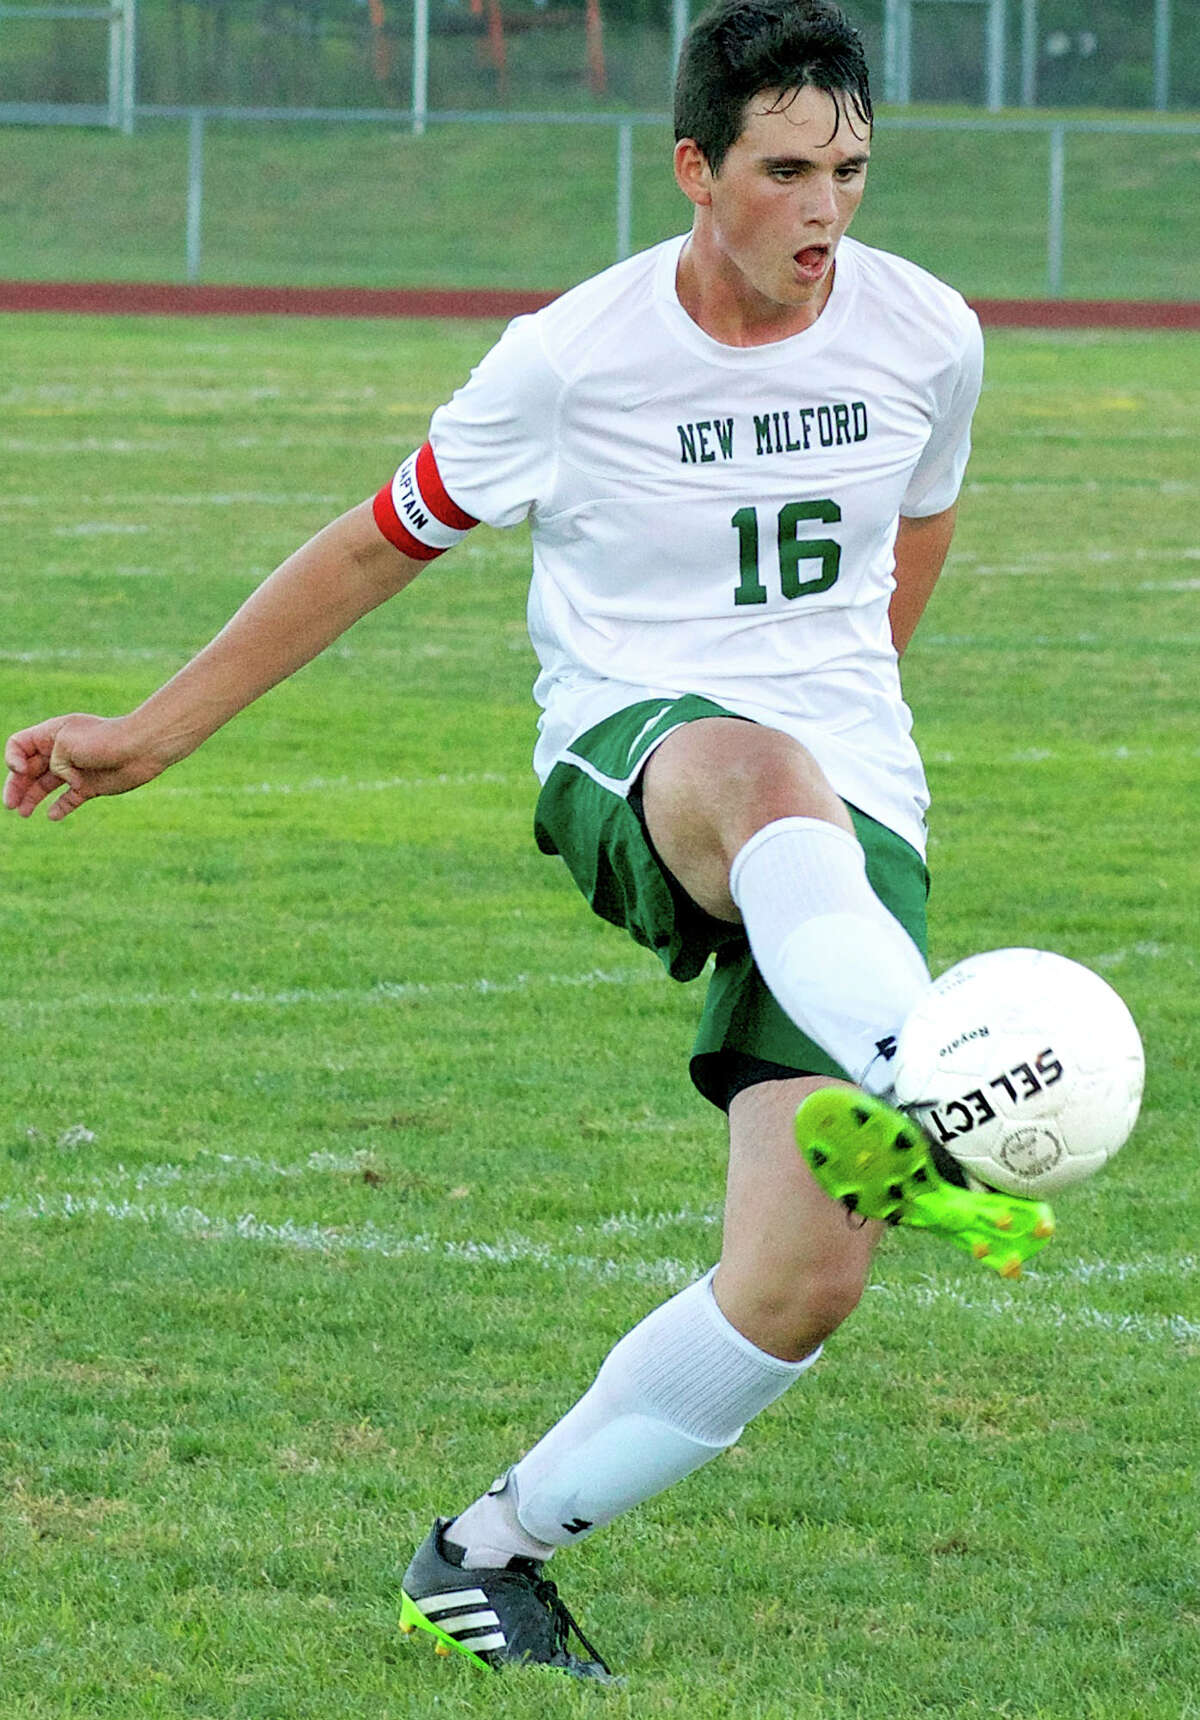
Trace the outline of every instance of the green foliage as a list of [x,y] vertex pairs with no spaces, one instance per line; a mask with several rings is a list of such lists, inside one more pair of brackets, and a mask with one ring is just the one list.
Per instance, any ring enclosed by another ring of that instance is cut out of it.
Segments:
[[[1150,1085],[1138,1135],[1106,1174],[1058,1203],[1059,1238],[1012,1287],[917,1234],[889,1238],[865,1301],[813,1377],[755,1423],[726,1457],[564,1560],[558,1580],[628,1685],[602,1697],[533,1675],[488,1681],[398,1639],[397,1582],[415,1537],[481,1487],[575,1397],[621,1330],[714,1257],[722,1186],[722,1124],[688,1087],[685,1059],[700,998],[590,914],[530,839],[531,662],[521,623],[528,544],[484,530],[161,782],[67,821],[0,824],[0,956],[7,1098],[0,1126],[0,1631],[2,1720],[282,1720],[610,1714],[622,1720],[1197,1720],[1195,1366],[1200,1344],[1194,793],[1195,495],[1190,431],[1200,362],[1194,338],[996,335],[953,559],[905,668],[933,784],[934,965],[1004,942],[1048,945],[1102,969],[1126,996],[1146,1036]],[[189,655],[293,543],[379,484],[496,331],[482,326],[30,319],[4,320],[0,729],[66,708],[125,710]]]

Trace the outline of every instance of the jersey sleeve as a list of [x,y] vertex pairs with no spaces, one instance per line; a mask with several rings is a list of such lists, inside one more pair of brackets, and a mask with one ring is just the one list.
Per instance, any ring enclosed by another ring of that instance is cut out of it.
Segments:
[[548,495],[555,475],[555,425],[563,383],[546,356],[533,315],[516,319],[471,374],[469,380],[433,416],[428,437],[447,496],[466,515],[495,526],[513,525],[523,519]]
[[905,517],[926,517],[947,510],[957,498],[971,449],[970,426],[981,389],[983,369],[983,342],[978,319],[970,312],[964,345],[957,366],[950,366],[939,390],[932,430],[908,484],[899,512]]

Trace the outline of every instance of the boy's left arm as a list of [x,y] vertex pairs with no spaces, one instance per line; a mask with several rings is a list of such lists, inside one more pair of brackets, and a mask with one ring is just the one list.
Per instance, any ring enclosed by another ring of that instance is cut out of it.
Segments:
[[897,653],[902,655],[912,638],[941,572],[954,532],[957,504],[953,504],[947,510],[923,517],[901,517],[895,543],[895,588],[889,608],[892,635]]

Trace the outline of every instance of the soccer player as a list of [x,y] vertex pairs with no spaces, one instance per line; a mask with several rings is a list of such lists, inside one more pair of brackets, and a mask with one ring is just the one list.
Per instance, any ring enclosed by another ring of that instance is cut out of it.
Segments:
[[729,1113],[729,1170],[720,1263],[618,1341],[585,1394],[487,1493],[434,1525],[405,1574],[402,1621],[491,1667],[528,1658],[588,1679],[608,1676],[546,1578],[545,1560],[729,1448],[752,1418],[799,1380],[861,1296],[880,1220],[923,1224],[1012,1267],[1045,1239],[1020,1200],[956,1189],[919,1129],[887,1104],[894,1036],[930,980],[924,957],[926,787],[896,666],[936,582],[950,543],[982,368],[978,322],[958,294],[914,265],[845,237],[866,181],[873,118],[861,41],[831,0],[726,0],[690,33],[677,83],[675,175],[694,212],[690,231],[612,268],[509,327],[388,484],[289,557],[194,660],[126,717],[54,717],[10,738],[5,805],[26,816],[50,795],[49,818],[148,782],[484,521],[533,527],[529,629],[540,660],[537,843],[563,859],[595,910],[656,952],[676,979],[692,979],[715,958],[690,1071],[701,1094]]

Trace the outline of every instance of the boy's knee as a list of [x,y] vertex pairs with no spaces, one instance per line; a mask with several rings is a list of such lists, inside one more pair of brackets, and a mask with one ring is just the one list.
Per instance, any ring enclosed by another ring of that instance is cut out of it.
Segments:
[[819,1265],[791,1275],[760,1275],[748,1278],[739,1273],[724,1297],[720,1271],[713,1286],[719,1303],[731,1322],[755,1345],[784,1360],[798,1361],[821,1345],[856,1308],[867,1282],[866,1263],[856,1259]]

